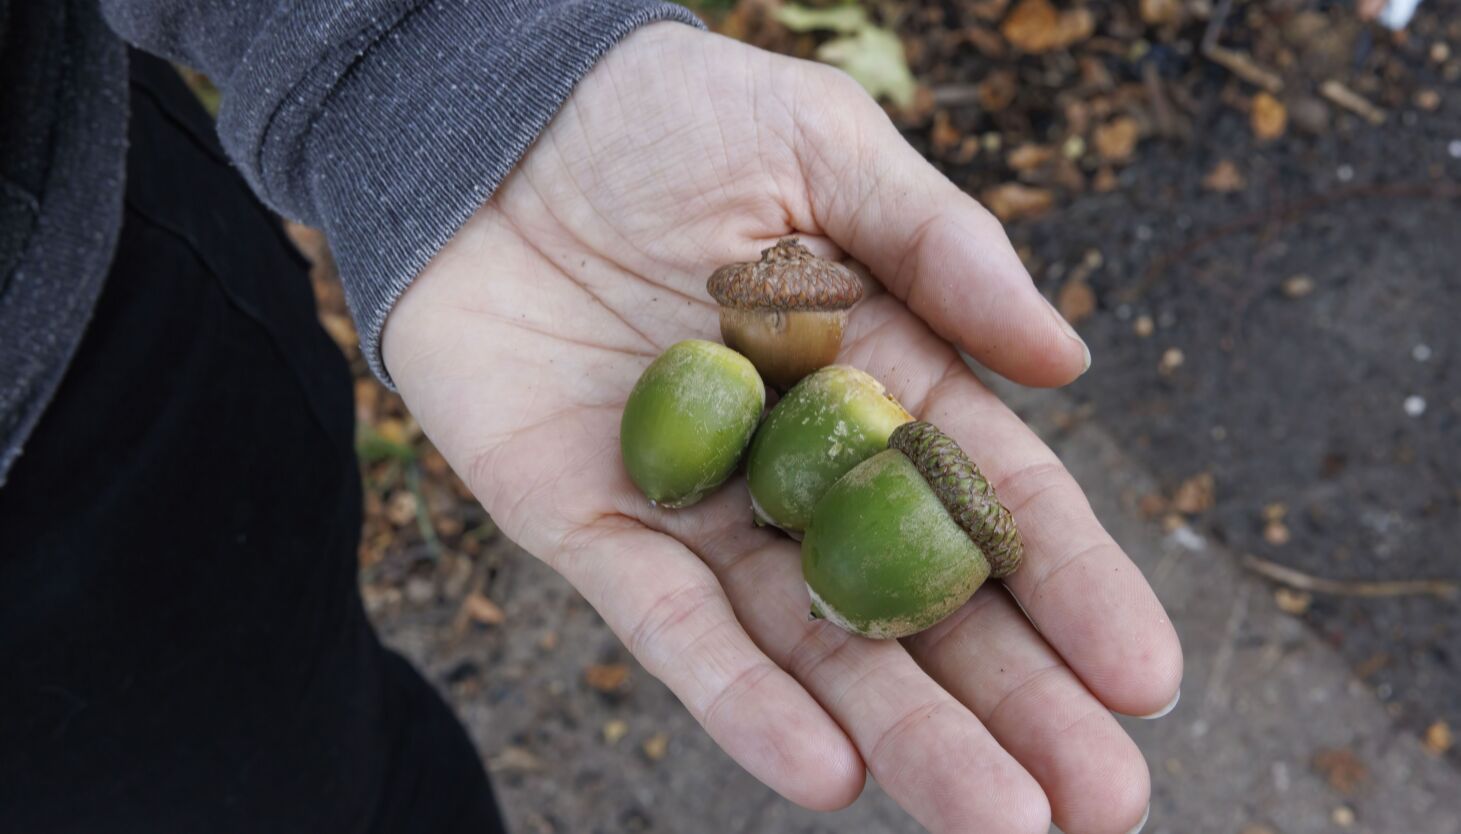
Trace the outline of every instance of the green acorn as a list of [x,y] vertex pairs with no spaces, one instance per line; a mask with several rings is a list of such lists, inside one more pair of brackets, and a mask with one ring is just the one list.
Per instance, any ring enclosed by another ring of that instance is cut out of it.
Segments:
[[890,435],[889,448],[859,464],[829,488],[817,504],[802,546],[802,568],[812,601],[812,613],[854,633],[877,639],[904,637],[930,627],[958,609],[989,576],[1005,577],[1019,567],[1023,548],[1012,517],[978,469],[952,439],[927,422],[904,423]]
[[722,345],[700,340],[686,340],[671,346],[645,370],[628,397],[621,421],[621,454],[631,480],[652,502],[672,509],[693,505],[733,473],[756,428],[765,404],[765,387],[750,360]]
[[888,438],[896,427],[914,419],[873,376],[850,366],[832,365],[816,371],[792,388],[773,408],[756,433],[747,458],[747,479],[757,521],[778,526],[796,536],[809,525],[816,502],[833,483],[862,461],[887,448]]

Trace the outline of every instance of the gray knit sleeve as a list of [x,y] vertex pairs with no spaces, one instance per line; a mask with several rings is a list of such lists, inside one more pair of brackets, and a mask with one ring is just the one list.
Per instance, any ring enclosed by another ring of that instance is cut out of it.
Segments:
[[360,333],[361,348],[376,373],[388,382],[380,354],[380,332],[390,309],[415,276],[469,216],[487,200],[593,64],[620,39],[641,25],[661,19],[700,24],[686,8],[657,0],[239,0],[228,3],[198,3],[193,0],[102,0],[103,11],[114,29],[137,46],[208,73],[223,93],[217,128],[227,152],[262,199],[285,216],[323,229],[331,242]]

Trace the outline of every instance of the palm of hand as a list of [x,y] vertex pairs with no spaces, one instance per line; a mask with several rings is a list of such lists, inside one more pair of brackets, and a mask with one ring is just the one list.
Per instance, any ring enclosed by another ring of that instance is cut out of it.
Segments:
[[[908,150],[873,104],[838,74],[671,25],[650,27],[622,43],[589,75],[510,178],[444,249],[397,306],[386,332],[385,358],[413,413],[507,534],[566,576],[598,610],[645,667],[667,683],[724,749],[755,775],[797,803],[836,808],[856,798],[867,770],[913,815],[934,831],[1046,831],[1051,814],[1071,834],[1128,830],[1143,813],[1148,793],[1146,765],[1107,709],[1152,713],[1172,697],[1180,678],[1180,651],[1150,588],[1099,525],[1054,456],[977,381],[942,335],[1001,372],[1041,385],[1064,382],[1081,370],[1081,351],[1031,287],[995,223]],[[874,294],[855,309],[841,360],[873,372],[911,411],[951,432],[991,476],[1025,533],[1028,565],[1008,583],[1039,629],[994,585],[937,628],[902,643],[862,641],[821,622],[809,622],[795,543],[750,524],[749,501],[739,477],[690,510],[655,511],[627,480],[618,453],[619,412],[640,371],[662,349],[684,337],[717,338],[716,309],[704,291],[704,278],[718,264],[751,258],[776,238],[793,231],[824,254],[855,253],[893,292]]]

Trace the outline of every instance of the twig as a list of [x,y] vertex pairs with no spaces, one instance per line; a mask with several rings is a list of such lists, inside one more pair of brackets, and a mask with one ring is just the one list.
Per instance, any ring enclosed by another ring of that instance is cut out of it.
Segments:
[[1330,79],[1320,85],[1320,93],[1332,102],[1359,115],[1371,124],[1377,126],[1383,123],[1387,117],[1385,111],[1375,105],[1337,80]]
[[1244,558],[1245,567],[1271,580],[1304,591],[1334,595],[1372,598],[1417,595],[1430,595],[1445,599],[1454,599],[1461,590],[1461,582],[1441,579],[1393,580],[1339,580],[1314,576],[1280,564],[1247,554]]
[[1272,94],[1276,94],[1283,89],[1283,80],[1277,73],[1260,66],[1245,54],[1224,47],[1219,44],[1220,35],[1231,8],[1232,0],[1222,0],[1214,11],[1205,30],[1201,45],[1201,51],[1204,56],[1246,81],[1260,87]]

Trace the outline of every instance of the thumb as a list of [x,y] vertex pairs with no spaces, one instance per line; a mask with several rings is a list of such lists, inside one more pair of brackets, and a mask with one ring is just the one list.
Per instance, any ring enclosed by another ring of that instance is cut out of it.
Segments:
[[909,146],[882,111],[853,80],[839,72],[831,71],[816,103],[800,109],[796,149],[814,222],[827,236],[861,262],[934,331],[994,371],[1023,384],[1048,387],[1067,384],[1088,369],[1091,359],[1085,343],[1037,290],[997,219],[974,199],[966,195]]

